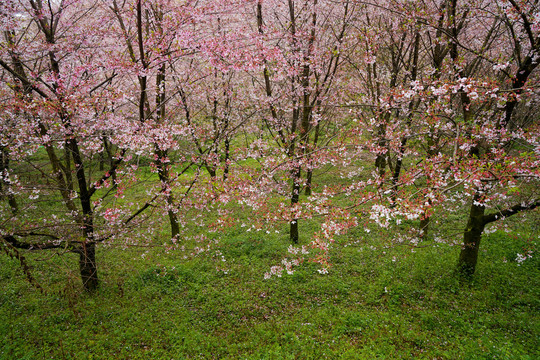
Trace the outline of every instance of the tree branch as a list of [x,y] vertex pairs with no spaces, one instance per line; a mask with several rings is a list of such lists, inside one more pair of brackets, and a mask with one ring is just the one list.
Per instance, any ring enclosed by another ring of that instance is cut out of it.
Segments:
[[49,99],[49,96],[39,88],[32,84],[24,77],[19,74],[14,70],[6,63],[2,60],[0,58],[0,66],[1,66],[16,78],[21,81],[24,85],[30,88],[41,96],[45,99]]
[[[1,236],[2,240],[3,240],[14,248],[20,249],[33,250],[40,250],[61,248],[65,248],[65,242],[56,243],[51,241],[51,242],[34,243],[30,242],[22,242],[18,240],[12,235],[5,235]],[[54,240],[59,240],[59,238],[53,235],[47,234],[41,234],[32,232],[27,234],[15,234],[21,236],[40,236],[52,238]]]
[[540,199],[537,199],[531,203],[527,205],[522,203],[523,204],[518,204],[510,208],[492,214],[484,215],[483,219],[484,225],[498,220],[502,218],[508,217],[516,214],[522,211],[535,209],[536,207],[540,206]]

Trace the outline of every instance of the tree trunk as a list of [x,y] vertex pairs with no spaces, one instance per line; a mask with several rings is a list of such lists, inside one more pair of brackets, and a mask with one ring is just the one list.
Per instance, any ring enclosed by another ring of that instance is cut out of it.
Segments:
[[[300,186],[301,176],[301,170],[302,169],[298,168],[294,175],[293,180],[293,184],[291,196],[291,207],[294,207],[299,201]],[[290,223],[290,239],[292,243],[297,244],[299,240],[298,219],[294,218]]]
[[158,171],[158,176],[160,181],[162,185],[162,189],[167,191],[166,196],[167,209],[171,231],[171,238],[174,238],[178,236],[180,232],[178,220],[176,214],[173,209],[175,202],[174,197],[172,193],[170,188],[171,184],[169,170],[166,163],[163,163],[168,156],[168,152],[165,150],[160,150],[156,147],[155,153],[159,158],[155,161]]
[[225,153],[224,166],[223,181],[227,180],[228,178],[229,173],[230,155],[230,142],[229,137],[226,137],[225,140]]
[[180,230],[177,217],[175,212],[170,208],[174,204],[174,200],[171,194],[167,197],[167,205],[169,206],[168,213],[169,220],[171,229],[171,238],[177,238],[180,233]]
[[426,239],[429,232],[430,218],[431,217],[425,214],[424,213],[424,217],[421,220],[419,225],[419,229],[420,237],[422,240]]
[[[312,194],[312,185],[313,169],[312,167],[307,171],[306,182],[305,195],[307,196],[311,196]],[[318,122],[315,128],[315,133],[313,142],[313,146],[314,150],[317,146],[320,132],[320,125]],[[321,105],[321,102],[320,99],[317,103],[317,107]]]
[[[168,214],[171,230],[171,238],[177,238],[180,233],[180,231],[178,221],[176,214],[173,210],[169,208],[168,210]],[[167,198],[167,203],[169,207],[173,205],[174,204],[174,200],[170,194]]]
[[477,262],[480,243],[482,234],[484,230],[486,223],[484,219],[485,207],[482,205],[476,205],[477,201],[480,200],[480,195],[476,194],[473,199],[473,203],[470,208],[468,223],[464,233],[464,243],[459,257],[458,268],[459,273],[465,277],[469,278],[474,274]]
[[[107,136],[103,136],[102,141],[103,141],[103,145],[106,152],[106,154],[102,152],[101,151],[100,166],[100,171],[104,170],[105,160],[110,168],[114,167],[113,147],[112,143],[108,140]],[[117,175],[115,170],[111,175],[113,189],[117,189]]]
[[298,244],[299,240],[298,220],[299,219],[294,219],[294,220],[290,222],[290,239],[293,244]]
[[208,163],[207,162],[205,168],[206,168],[212,180],[215,180],[217,175],[216,169],[215,165],[208,165]]
[[[380,177],[383,178],[385,174],[386,170],[387,161],[386,160],[386,155],[384,154],[378,154],[376,158],[375,164],[375,168],[376,168]],[[379,142],[379,146],[381,146],[384,142],[380,141],[382,142]]]
[[76,177],[79,189],[79,198],[82,210],[82,228],[84,239],[79,253],[80,261],[79,259],[81,277],[84,289],[89,292],[93,292],[97,290],[99,284],[98,279],[97,266],[95,254],[96,245],[94,239],[93,211],[91,201],[92,192],[88,187],[88,183],[86,180],[85,168],[82,156],[76,139],[72,139],[65,142],[71,152],[72,159],[75,165],[76,173]]
[[312,194],[312,182],[313,170],[311,169],[307,172],[306,181],[306,185],[304,193],[307,196],[311,196]]
[[[419,229],[420,237],[423,241],[427,238],[431,221],[431,216],[428,212],[428,209],[424,209],[424,212],[421,219],[419,225]],[[427,201],[428,203],[428,207],[431,207],[433,204],[432,200],[429,197]]]
[[[7,198],[11,211],[13,215],[17,215],[19,207],[17,202],[13,194],[9,193],[9,184],[4,182],[3,177],[0,181],[0,199],[5,196]],[[0,176],[3,176],[5,172],[9,172],[9,155],[6,149],[2,146],[0,153]]]
[[82,247],[79,253],[79,258],[80,272],[83,285],[84,289],[89,292],[95,292],[97,289],[99,284],[95,251],[96,251],[96,246],[94,242],[86,242],[82,244]]
[[103,151],[99,153],[99,171],[104,171],[105,165],[105,157]]

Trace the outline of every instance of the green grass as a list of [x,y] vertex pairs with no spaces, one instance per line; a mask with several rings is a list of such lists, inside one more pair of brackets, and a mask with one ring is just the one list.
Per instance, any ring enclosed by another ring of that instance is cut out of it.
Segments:
[[[407,221],[386,231],[369,224],[370,234],[361,226],[338,238],[330,252],[332,266],[328,275],[319,274],[315,263],[304,263],[291,275],[264,280],[263,275],[286,255],[289,244],[286,223],[277,224],[268,235],[265,231],[248,231],[239,224],[248,223],[255,214],[231,203],[227,207],[240,222],[226,231],[206,235],[213,240],[211,250],[196,256],[190,254],[197,242],[193,239],[201,229],[191,225],[184,231],[186,250],[166,250],[161,245],[168,236],[167,221],[163,221],[163,229],[156,231],[154,244],[147,246],[99,246],[97,257],[101,287],[98,293],[91,296],[81,291],[76,254],[48,252],[25,252],[36,280],[48,291],[43,294],[26,282],[18,261],[0,255],[0,359],[374,359],[539,359],[540,261],[538,257],[538,210],[511,218],[513,233],[498,232],[484,236],[477,271],[471,282],[462,282],[454,272],[460,247],[432,241],[436,238],[459,243],[465,223],[464,213],[459,209],[451,213],[440,211],[434,218],[428,241],[413,249],[406,243],[400,245],[390,240],[398,233],[408,234],[417,226],[417,221]],[[306,244],[321,225],[318,218],[300,221],[301,244]],[[339,184],[346,181],[331,173],[321,172],[315,181],[320,184]],[[515,261],[517,252],[522,254],[530,249],[534,256],[520,264]],[[140,177],[155,182],[155,175],[142,167]],[[211,223],[217,215],[208,213],[205,222]],[[269,206],[280,201],[274,196]],[[59,206],[52,202],[42,206]]]
[[[535,257],[517,265],[514,255],[522,250],[524,242],[521,236],[499,232],[485,238],[477,274],[471,283],[461,283],[453,272],[459,250],[456,246],[440,245],[417,249],[414,253],[405,246],[372,250],[378,243],[377,235],[367,236],[347,247],[337,246],[332,250],[332,268],[328,275],[318,275],[315,264],[307,263],[292,275],[264,280],[263,273],[280,261],[288,245],[286,234],[246,233],[234,228],[230,234],[224,234],[218,248],[227,261],[223,264],[220,257],[200,256],[184,260],[181,251],[164,252],[161,248],[100,248],[98,258],[102,283],[100,292],[92,296],[80,292],[75,255],[54,256],[36,252],[30,255],[36,276],[49,292],[42,294],[25,282],[16,261],[0,257],[0,359],[368,359],[537,359],[539,354],[538,327],[540,261]],[[217,264],[228,269],[228,274],[216,270]],[[351,233],[348,241],[360,235]]]

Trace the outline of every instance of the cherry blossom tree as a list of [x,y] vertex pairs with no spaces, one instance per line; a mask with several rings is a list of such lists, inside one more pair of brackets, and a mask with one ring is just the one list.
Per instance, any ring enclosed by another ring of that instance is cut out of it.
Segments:
[[283,164],[290,175],[292,186],[289,197],[291,210],[290,229],[290,238],[293,243],[297,243],[299,239],[298,223],[300,208],[300,195],[304,188],[306,195],[311,195],[313,170],[328,163],[323,152],[318,151],[329,143],[323,132],[324,126],[329,121],[327,104],[334,104],[339,101],[338,80],[342,63],[342,52],[347,51],[345,44],[355,6],[353,2],[347,1],[340,3],[322,1],[300,2],[291,1],[260,1],[256,2],[257,38],[262,64],[262,73],[261,88],[267,108],[264,118],[264,122],[271,137],[285,157]]
[[[398,89],[389,88],[383,97],[386,113],[402,111],[408,115],[407,119],[389,115],[387,122],[378,122],[378,134],[383,141],[372,140],[373,146],[378,146],[377,154],[398,154],[398,159],[404,155],[404,145],[409,144],[407,171],[394,171],[389,185],[379,180],[379,192],[381,201],[373,206],[371,216],[385,226],[392,217],[422,218],[422,229],[427,226],[432,209],[436,206],[454,206],[456,201],[469,201],[471,205],[464,233],[464,243],[458,265],[464,275],[471,276],[475,270],[481,236],[487,224],[538,206],[538,195],[535,189],[538,179],[538,123],[531,120],[530,111],[535,111],[538,49],[537,12],[537,4],[510,2],[488,2],[444,1],[431,8],[416,8],[412,15],[405,9],[396,6],[386,8],[388,14],[398,14],[423,27],[419,34],[425,49],[417,55],[424,60],[411,86]],[[424,143],[403,141],[425,135]],[[410,98],[420,100],[419,105],[411,107]]]
[[[510,1],[485,9],[501,16],[506,33],[496,38],[490,38],[490,32],[495,32],[498,19],[493,19],[493,23],[485,37],[484,44],[494,42],[509,52],[503,53],[499,52],[497,59],[489,58],[485,52],[486,46],[474,51],[474,56],[470,62],[459,62],[459,47],[464,51],[470,51],[468,42],[464,42],[456,35],[458,8],[457,1],[450,2],[450,11],[453,17],[451,54],[461,86],[459,90],[463,120],[465,124],[472,123],[468,129],[464,126],[465,134],[475,140],[468,142],[472,160],[462,162],[469,168],[477,168],[474,174],[465,175],[463,169],[460,174],[463,179],[468,178],[472,183],[472,202],[464,235],[464,245],[461,252],[458,266],[463,275],[470,276],[475,272],[481,236],[487,224],[514,215],[521,211],[534,209],[540,204],[540,200],[537,188],[539,176],[538,141],[540,135],[538,122],[527,120],[527,111],[536,111],[536,93],[538,77],[535,72],[540,56],[540,20],[538,16],[540,9],[538,3]],[[487,81],[477,83],[470,79],[472,73],[483,61],[494,73],[493,77],[498,77],[499,82],[492,85]],[[492,105],[492,112],[476,110],[478,115],[473,113],[474,107],[486,104]],[[493,204],[495,209],[487,214],[487,208]],[[501,73],[497,74],[506,64],[511,65]],[[511,191],[517,187],[514,195]]]
[[171,87],[167,82],[171,68],[178,60],[183,49],[189,41],[189,32],[181,30],[183,26],[190,22],[190,14],[184,10],[190,6],[175,6],[169,1],[146,2],[139,0],[133,2],[122,2],[121,7],[117,1],[113,1],[110,8],[117,22],[118,39],[125,43],[125,51],[119,52],[120,57],[126,53],[130,62],[128,68],[131,75],[137,79],[137,85],[136,93],[138,113],[138,119],[144,138],[141,138],[142,148],[147,147],[154,160],[154,164],[161,186],[161,192],[164,196],[171,230],[171,238],[177,238],[180,231],[177,213],[177,206],[172,189],[174,176],[170,173],[171,167],[170,151],[177,147],[174,137],[182,135],[182,126],[174,121],[175,113],[167,110],[171,103]]
[[[117,50],[108,33],[110,24],[106,22],[105,9],[90,1],[52,1],[31,0],[2,2],[3,36],[0,48],[0,65],[3,71],[1,89],[3,97],[10,100],[2,103],[1,119],[3,159],[9,158],[10,162],[3,161],[3,193],[9,200],[11,212],[2,211],[0,233],[4,250],[25,264],[24,256],[18,249],[39,250],[50,249],[78,254],[82,284],[87,291],[95,291],[99,284],[96,257],[96,244],[114,238],[118,229],[118,208],[111,199],[121,199],[133,180],[132,168],[123,166],[129,158],[127,149],[139,131],[132,118],[121,109],[128,103],[116,81],[121,68],[108,54]],[[99,154],[112,145],[117,149],[106,170],[99,170]],[[137,214],[148,206],[128,204],[126,210],[133,209],[133,215],[123,221],[124,232]]]
[[[2,131],[0,139],[0,232],[2,248],[10,255],[19,258],[30,277],[21,249],[53,249],[77,253],[84,287],[92,291],[98,287],[96,244],[117,240],[146,220],[147,236],[160,227],[159,218],[168,217],[172,242],[178,246],[188,214],[193,211],[202,231],[216,231],[235,223],[228,205],[232,200],[254,211],[250,230],[281,222],[288,224],[291,243],[299,243],[299,220],[317,218],[321,225],[308,246],[289,248],[289,256],[265,277],[291,271],[307,257],[322,264],[321,272],[327,272],[330,244],[336,236],[369,220],[386,227],[405,218],[419,220],[420,236],[425,238],[434,209],[469,205],[459,268],[464,275],[474,274],[482,234],[488,224],[538,206],[539,125],[534,115],[538,108],[538,66],[540,46],[539,3],[522,0],[481,1],[459,0],[428,1],[380,0],[371,2],[311,0],[203,1],[97,1],[8,0],[0,5],[3,36],[0,43],[0,124]],[[132,156],[149,158],[156,181],[146,186],[145,198],[134,203],[122,198],[140,180]],[[315,175],[325,168],[343,175],[339,182],[315,185]],[[188,182],[178,180],[191,168],[196,172]],[[373,164],[369,176],[360,166]]]

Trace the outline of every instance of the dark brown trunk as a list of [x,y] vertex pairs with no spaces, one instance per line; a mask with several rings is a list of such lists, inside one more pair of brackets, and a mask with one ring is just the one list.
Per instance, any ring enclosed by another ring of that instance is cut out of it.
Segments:
[[98,277],[96,258],[96,246],[94,242],[90,241],[82,244],[81,252],[80,250],[79,255],[79,260],[80,272],[83,285],[84,289],[89,292],[95,292],[97,289],[99,284]]
[[296,219],[294,219],[290,224],[290,241],[294,244],[298,244],[299,240],[298,220]]
[[[299,167],[297,171],[294,175],[293,180],[293,184],[291,198],[291,207],[295,207],[295,206],[299,201],[300,186],[301,176],[301,170]],[[290,223],[290,241],[296,245],[299,241],[298,218],[294,218]]]
[[100,152],[99,155],[99,171],[104,171],[105,165],[105,157],[103,152]]
[[79,254],[80,258],[79,262],[81,277],[83,283],[84,289],[90,292],[97,290],[99,284],[98,279],[97,264],[95,258],[95,246],[94,237],[93,214],[91,202],[91,193],[88,189],[86,178],[85,169],[82,156],[79,149],[77,139],[72,139],[65,142],[71,152],[71,155],[75,165],[76,173],[75,173],[79,189],[79,197],[82,210],[83,220],[82,218],[83,228],[82,228],[85,239]]
[[540,199],[527,203],[520,203],[504,210],[500,210],[490,214],[485,215],[485,207],[477,203],[483,198],[477,193],[474,197],[469,214],[469,218],[467,226],[464,233],[464,244],[461,251],[458,264],[458,272],[466,278],[470,278],[474,274],[477,262],[481,237],[486,225],[490,223],[519,213],[523,211],[532,210],[540,206]]
[[[515,95],[511,100],[507,101],[505,108],[505,119],[503,125],[508,127],[511,130],[519,124],[512,123],[512,115],[518,102],[518,97],[523,91],[524,86],[532,72],[533,72],[538,65],[538,62],[533,60],[530,56],[527,56],[521,64],[514,78],[512,85]],[[537,47],[540,47],[540,37],[539,39]]]
[[226,137],[224,142],[225,148],[224,171],[223,175],[223,179],[224,181],[227,180],[229,172],[229,166],[230,158],[229,160],[230,154],[230,142],[228,137]]
[[[168,158],[169,154],[167,150],[161,150],[157,144],[155,144],[155,154],[157,157],[156,163],[158,171],[158,176],[162,186],[162,190],[166,190],[166,196],[167,210],[171,231],[171,238],[177,238],[180,233],[179,225],[175,210],[175,200],[170,188],[171,186],[171,182],[169,170],[166,160]],[[166,68],[165,64],[162,64],[156,77],[156,83],[158,86],[158,92],[156,95],[156,102],[157,122],[160,124],[164,122],[166,115]],[[156,14],[160,25],[162,13],[160,12]]]
[[[80,248],[75,250],[79,255],[80,272],[84,288],[91,292],[95,291],[99,286],[96,260],[95,259],[95,248],[92,205],[91,200],[92,193],[89,189],[82,157],[76,138],[67,138],[65,142],[65,161],[63,165],[50,142],[44,144],[64,202],[69,210],[76,215],[76,220],[81,226],[84,240]],[[37,20],[38,28],[44,35],[49,45],[55,45],[56,27],[59,17],[55,22],[44,16]],[[27,80],[23,67],[19,67],[20,63],[16,54],[12,54],[12,58],[16,63],[17,72],[13,72],[25,85],[24,92],[28,94],[31,88],[45,99],[49,99],[49,96],[35,87]],[[59,61],[52,49],[48,54],[50,70],[55,74],[57,78],[61,78]],[[72,130],[68,114],[62,104],[57,114],[68,133]],[[82,210],[82,214],[73,201],[71,192],[75,190],[72,171],[74,171],[79,191],[78,195]],[[55,80],[50,87],[60,104],[63,102],[62,94],[58,92],[58,84]],[[42,12],[42,1],[33,2],[29,3],[37,14]],[[43,137],[49,132],[43,123],[38,122],[39,134]],[[70,167],[73,160],[74,169]]]
[[468,223],[464,233],[464,243],[459,257],[458,268],[459,273],[465,277],[470,278],[474,273],[476,268],[481,237],[486,224],[484,219],[485,207],[481,205],[477,205],[477,201],[481,199],[480,195],[476,194],[473,199],[473,202],[470,209]]
[[[302,79],[301,83],[303,90],[303,94],[302,99],[299,99],[299,103],[302,104],[300,135],[300,156],[305,156],[310,150],[310,146],[309,142],[311,126],[310,122],[312,118],[313,110],[313,106],[310,100],[311,94],[309,89],[311,72],[310,61],[310,57],[312,52],[315,39],[315,30],[317,23],[317,19],[316,12],[312,12],[312,27],[307,47],[307,53],[304,57],[304,63],[302,73]],[[294,206],[299,202],[299,197],[301,189],[302,177],[301,167],[299,166],[293,179],[293,187],[291,201],[291,205]],[[296,244],[299,240],[298,227],[298,219],[294,219],[291,223],[291,227],[290,238],[292,242]],[[292,1],[289,1],[291,20],[294,26],[295,19],[294,14],[294,6]],[[312,172],[308,171],[309,182],[307,183],[306,192],[311,195],[311,182]],[[295,35],[295,28],[291,28],[293,39]],[[317,5],[317,0],[314,0],[314,5]]]
[[420,238],[424,240],[425,239],[427,238],[429,231],[430,219],[431,219],[429,215],[424,214],[424,217],[420,220],[419,229]]
[[304,194],[307,196],[311,196],[312,194],[312,179],[313,171],[311,168],[308,172],[307,170],[306,180],[306,184]]
[[[263,63],[264,65],[263,70],[263,74],[265,82],[265,91],[268,98],[271,99],[272,97],[272,88],[270,80],[270,73],[267,64],[267,60],[263,56]],[[258,31],[261,35],[264,33],[263,28],[262,2],[263,1],[258,0],[257,3],[257,21]],[[285,135],[282,129],[278,127],[277,132],[278,136],[278,142],[281,142],[281,146],[287,147],[287,140]],[[272,117],[275,121],[278,121],[278,114],[273,102],[270,102],[269,106]],[[272,128],[269,123],[265,121],[270,132],[272,132]]]
[[[305,195],[307,196],[311,196],[312,192],[312,185],[313,169],[311,168],[307,171],[306,180],[306,184]],[[320,125],[318,122],[315,128],[315,133],[313,143],[314,150],[317,146],[320,133]],[[316,105],[320,106],[321,102],[319,100]]]
[[[384,117],[380,105],[381,92],[380,87],[380,82],[378,78],[377,64],[375,63],[370,67],[370,75],[372,74],[375,85],[375,91],[372,95],[374,98],[376,103],[378,104],[377,117],[382,118]],[[378,154],[375,161],[375,167],[378,171],[380,178],[384,177],[386,170],[387,160],[387,154]],[[386,147],[386,139],[385,141],[386,127],[384,123],[377,126],[377,133],[379,150]]]
[[13,194],[9,193],[9,189],[8,188],[9,184],[4,181],[3,176],[5,172],[9,171],[9,155],[5,148],[2,147],[0,153],[0,175],[2,178],[0,181],[0,199],[6,197],[12,213],[13,215],[17,215],[19,209],[18,204]]
[[[394,207],[397,199],[399,180],[402,168],[403,163],[403,159],[405,152],[408,139],[406,136],[402,138],[398,154],[397,155],[396,163],[393,170],[392,177],[392,192],[391,199]],[[411,64],[411,76],[410,80],[413,82],[417,80],[418,68],[418,62],[420,42],[420,35],[418,30],[415,35],[414,49],[411,56],[409,61]],[[409,113],[406,121],[407,127],[411,128],[412,121],[411,117],[414,109],[418,106],[414,104],[416,103],[414,99],[410,101],[408,108],[409,108]],[[399,68],[397,65],[395,69]],[[394,71],[397,73],[397,70]]]
[[206,168],[212,180],[213,180],[216,178],[217,172],[216,174],[216,169],[214,165],[208,165],[207,163]]
[[158,157],[156,164],[158,172],[158,176],[160,181],[162,185],[162,190],[166,192],[166,197],[167,209],[171,230],[171,238],[176,238],[180,232],[178,220],[176,214],[174,210],[175,201],[173,196],[168,188],[171,186],[170,179],[169,170],[166,163],[164,162],[168,155],[167,151],[160,150],[156,148],[155,153]]
[[[375,166],[378,171],[380,178],[384,177],[386,170],[386,163],[387,165],[386,159],[386,155],[384,154],[378,154],[376,158],[375,165]],[[379,142],[379,146],[384,146],[384,141],[380,141],[382,142]]]
[[399,180],[401,172],[405,147],[407,143],[407,139],[406,137],[402,139],[399,152],[394,169],[392,176],[392,191],[391,198],[393,206],[395,207],[399,188]]
[[[168,214],[171,230],[171,238],[178,238],[180,231],[176,213],[171,209],[168,210]],[[170,206],[174,205],[173,204],[173,200],[171,196],[170,195],[167,199],[167,204]]]

